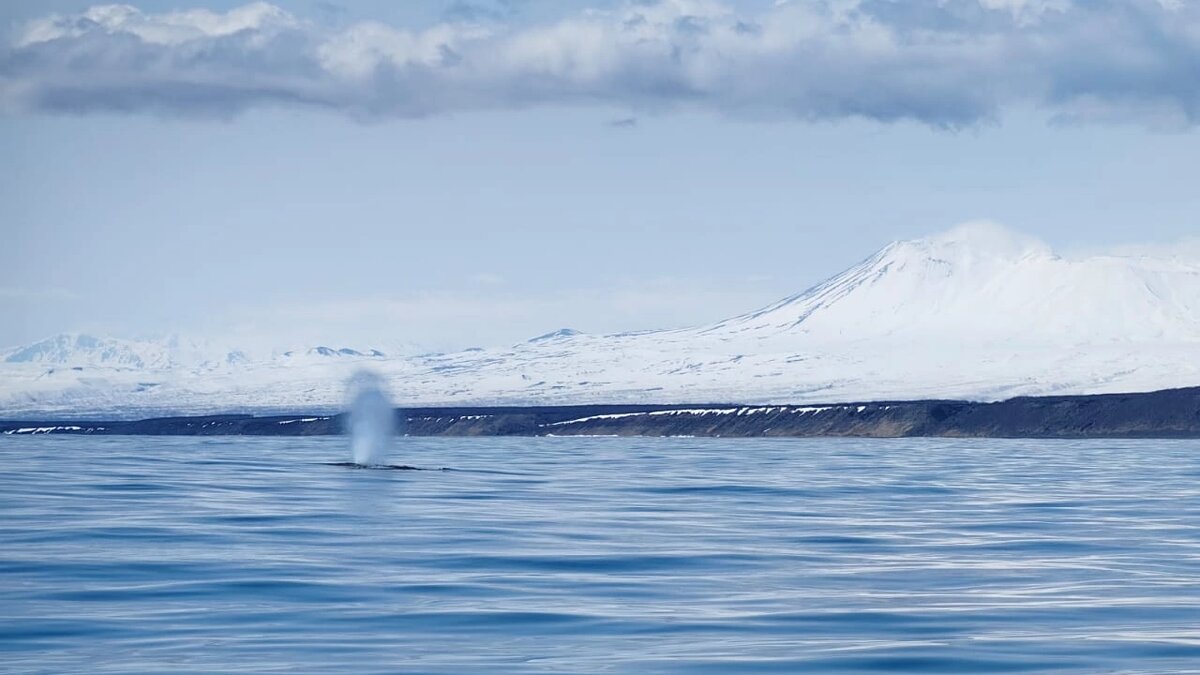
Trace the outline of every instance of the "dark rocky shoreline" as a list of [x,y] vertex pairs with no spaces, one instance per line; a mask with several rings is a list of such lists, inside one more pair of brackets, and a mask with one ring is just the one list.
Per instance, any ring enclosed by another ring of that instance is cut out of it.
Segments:
[[[1200,438],[1200,387],[1144,393],[1016,398],[992,403],[939,400],[794,405],[752,406],[729,404],[529,406],[412,408],[396,411],[410,436],[556,436],[579,435],[737,437],[817,437],[821,436],[898,437],[1103,438]],[[331,435],[342,433],[341,415],[280,415],[262,416],[233,414],[155,418],[133,421],[0,421],[0,434],[211,435],[294,436]]]

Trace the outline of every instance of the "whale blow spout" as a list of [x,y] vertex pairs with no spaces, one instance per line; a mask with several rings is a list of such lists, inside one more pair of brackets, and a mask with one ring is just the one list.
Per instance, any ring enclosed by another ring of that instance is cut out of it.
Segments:
[[383,383],[379,376],[368,371],[359,371],[348,382],[348,409],[346,419],[346,429],[350,436],[353,463],[363,466],[378,466],[384,464],[394,436],[397,432],[396,414],[384,390]]

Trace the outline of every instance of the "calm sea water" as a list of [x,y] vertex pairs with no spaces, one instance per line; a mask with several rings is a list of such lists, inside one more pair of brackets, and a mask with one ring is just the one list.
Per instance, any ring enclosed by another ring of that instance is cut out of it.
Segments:
[[0,669],[10,672],[828,672],[1200,672],[1200,442],[1125,442],[638,439],[403,439],[392,459],[442,471],[357,470],[325,464],[349,458],[345,439],[0,437]]

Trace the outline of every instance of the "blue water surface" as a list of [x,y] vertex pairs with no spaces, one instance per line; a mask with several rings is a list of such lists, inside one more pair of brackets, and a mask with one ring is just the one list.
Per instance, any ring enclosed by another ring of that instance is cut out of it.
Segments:
[[699,672],[1200,672],[1200,443],[1151,441],[577,439],[400,439],[392,460],[439,471],[360,470],[328,464],[348,460],[348,445],[340,438],[0,437],[0,670],[7,672],[431,672]]

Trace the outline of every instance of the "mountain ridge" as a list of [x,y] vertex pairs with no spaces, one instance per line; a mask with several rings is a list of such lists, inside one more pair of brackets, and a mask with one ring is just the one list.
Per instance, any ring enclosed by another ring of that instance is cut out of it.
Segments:
[[405,404],[553,404],[610,401],[739,400],[748,402],[950,398],[987,401],[1023,395],[1086,394],[1155,390],[1200,384],[1200,257],[1094,255],[1076,258],[1061,257],[1040,241],[988,223],[971,223],[932,237],[892,243],[841,274],[755,311],[699,326],[598,336],[562,328],[511,346],[391,357],[378,350],[315,345],[285,358],[237,358],[180,365],[152,349],[139,363],[122,352],[78,368],[47,370],[38,360],[10,361],[19,350],[6,352],[0,412],[53,412],[80,408],[129,412],[287,409],[310,405],[332,410],[341,402],[343,383],[356,368],[371,367],[385,379],[397,400]]

